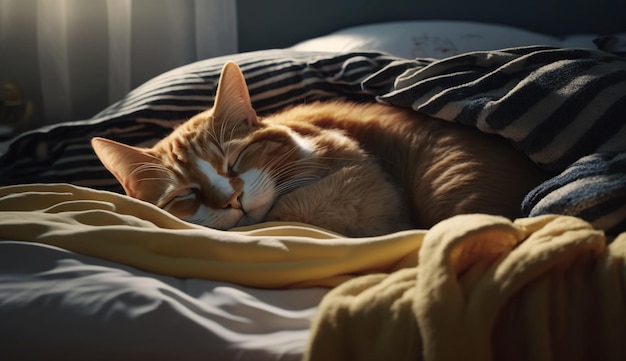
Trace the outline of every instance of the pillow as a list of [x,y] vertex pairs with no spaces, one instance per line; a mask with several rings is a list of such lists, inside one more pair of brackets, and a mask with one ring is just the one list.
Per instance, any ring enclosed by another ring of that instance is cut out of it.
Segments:
[[100,189],[122,192],[122,188],[111,174],[105,169],[91,148],[90,139],[95,136],[103,136],[129,144],[148,145],[163,137],[179,123],[211,106],[213,102],[219,76],[224,63],[230,60],[238,63],[246,77],[254,107],[258,112],[270,112],[286,105],[298,102],[341,96],[357,100],[374,100],[374,95],[366,93],[361,87],[362,80],[397,59],[381,53],[358,53],[340,54],[283,50],[267,50],[207,59],[172,70],[154,78],[131,92],[124,98],[88,120],[63,123],[37,129],[23,134],[12,141],[7,150],[0,158],[0,186],[23,183],[70,183]]
[[560,38],[503,25],[490,24],[456,21],[410,21],[404,22],[381,23],[348,28],[320,37],[301,42],[290,48],[294,50],[305,51],[379,51],[405,58],[414,58],[423,57],[439,59],[467,52],[533,45],[543,45],[559,47],[597,48],[593,41],[601,35],[587,34],[580,34],[564,38]]

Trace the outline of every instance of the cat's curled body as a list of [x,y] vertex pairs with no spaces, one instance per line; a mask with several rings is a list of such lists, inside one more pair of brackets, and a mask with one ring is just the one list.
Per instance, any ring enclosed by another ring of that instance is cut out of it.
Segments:
[[102,138],[93,138],[92,144],[100,159],[122,184],[127,194],[162,207],[180,218],[213,228],[224,229],[267,221],[294,221],[315,225],[349,236],[373,236],[415,227],[425,228],[453,215],[467,213],[491,213],[513,218],[519,216],[520,203],[526,193],[545,178],[545,174],[503,139],[466,127],[431,118],[412,111],[375,103],[357,104],[343,101],[317,102],[294,106],[265,117],[258,117],[252,107],[243,75],[234,63],[227,63],[223,69],[214,106],[185,122],[151,148],[132,147]]

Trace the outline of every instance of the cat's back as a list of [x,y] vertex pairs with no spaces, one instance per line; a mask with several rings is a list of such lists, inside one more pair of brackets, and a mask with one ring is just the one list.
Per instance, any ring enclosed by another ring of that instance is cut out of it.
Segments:
[[503,215],[512,218],[520,216],[520,205],[523,198],[530,190],[546,179],[547,175],[503,138],[483,133],[473,128],[430,117],[412,110],[374,103],[355,103],[340,101],[312,103],[293,107],[285,111],[276,121],[283,121],[287,124],[308,123],[326,129],[334,129],[343,132],[354,139],[368,152],[376,155],[385,169],[393,176],[412,201],[413,217],[418,226],[429,227],[441,220],[456,214],[469,213],[486,213]]

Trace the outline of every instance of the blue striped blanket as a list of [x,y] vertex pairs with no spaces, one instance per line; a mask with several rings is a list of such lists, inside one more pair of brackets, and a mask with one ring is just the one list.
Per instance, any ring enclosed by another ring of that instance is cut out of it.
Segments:
[[220,69],[227,60],[237,61],[246,76],[254,107],[261,113],[299,102],[341,97],[362,101],[377,101],[414,109],[442,119],[475,127],[484,132],[502,135],[544,169],[555,172],[555,176],[529,193],[520,207],[527,216],[555,213],[579,216],[612,235],[626,230],[626,95],[626,59],[602,51],[537,47],[528,47],[462,54],[441,60],[425,59],[408,60],[377,53],[313,53],[278,50],[255,52],[210,59],[172,70],[149,81],[91,119],[59,124],[30,131],[13,140],[7,152],[0,157],[0,185],[41,182],[63,182],[121,192],[121,188],[92,152],[89,141],[94,136],[104,136],[132,144],[149,144],[162,137],[183,120],[212,105]]

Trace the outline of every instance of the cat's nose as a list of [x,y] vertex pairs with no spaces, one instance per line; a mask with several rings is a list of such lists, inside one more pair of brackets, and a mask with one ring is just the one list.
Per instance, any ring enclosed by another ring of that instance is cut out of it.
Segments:
[[228,208],[241,209],[241,203],[240,199],[242,194],[242,192],[236,192],[231,195],[231,197],[224,203],[223,208],[227,209]]

